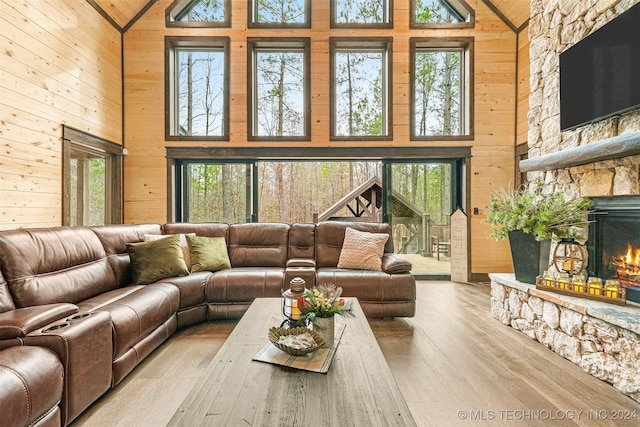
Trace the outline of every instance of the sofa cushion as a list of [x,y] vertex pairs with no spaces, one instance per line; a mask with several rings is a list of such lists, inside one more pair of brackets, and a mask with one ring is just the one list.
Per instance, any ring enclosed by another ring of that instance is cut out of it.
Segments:
[[63,383],[63,367],[57,356],[51,351],[45,348],[29,346],[17,346],[0,351],[0,410],[1,424],[6,427],[34,425],[39,419],[50,413],[53,415],[51,425],[60,425],[60,414],[58,405],[62,397]]
[[228,241],[229,228],[229,224],[225,223],[207,222],[209,223],[167,223],[162,226],[164,234],[177,234],[181,233],[185,234],[194,233],[199,236],[212,237],[223,237]]
[[262,297],[280,297],[282,294],[284,278],[284,269],[277,267],[234,267],[234,268],[223,270],[213,273],[209,279],[205,289],[205,297],[208,303],[241,303],[252,302],[255,298]]
[[317,271],[317,283],[331,283],[343,288],[343,297],[357,297],[361,302],[388,302],[395,301],[414,302],[416,297],[415,280],[410,273],[398,274],[388,274],[381,271],[338,269],[340,268],[322,268]]
[[14,303],[17,308],[37,305],[59,303],[75,303],[113,289],[117,287],[116,278],[110,266],[104,249],[99,239],[88,227],[54,227],[14,230],[0,232],[0,264],[2,272],[12,294]]
[[339,268],[381,271],[382,259],[385,244],[389,236],[388,234],[363,232],[347,227],[345,231],[345,236],[337,266]]
[[132,280],[134,285],[145,285],[169,277],[189,275],[189,271],[185,262],[180,244],[180,237],[177,235],[171,235],[161,239],[147,242],[133,243],[128,244],[127,247],[131,260],[131,266]]
[[113,332],[113,355],[114,359],[128,350],[173,316],[178,309],[180,293],[176,287],[169,283],[156,283],[144,286],[133,286],[112,291],[78,304],[81,312],[107,311],[111,316]]
[[12,310],[16,308],[9,290],[9,286],[4,279],[0,270],[0,313]]
[[228,244],[229,256],[232,267],[285,267],[288,255],[289,229],[289,225],[282,223],[248,223],[244,224],[232,224],[229,229],[229,237]]
[[226,244],[225,239],[221,237],[212,237],[190,236],[189,234],[186,238],[191,256],[192,264],[192,272],[207,271],[216,271],[226,269],[231,267]]

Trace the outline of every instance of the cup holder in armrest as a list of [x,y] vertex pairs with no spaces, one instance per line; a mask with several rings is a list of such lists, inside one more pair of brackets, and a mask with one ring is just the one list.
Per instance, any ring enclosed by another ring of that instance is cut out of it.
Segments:
[[48,327],[42,330],[43,333],[52,332],[69,326],[70,324],[66,322],[62,322],[64,323],[59,323]]
[[78,320],[83,319],[87,317],[91,316],[92,313],[91,313],[85,312],[87,313],[82,313],[76,314],[66,319],[67,322],[72,322]]

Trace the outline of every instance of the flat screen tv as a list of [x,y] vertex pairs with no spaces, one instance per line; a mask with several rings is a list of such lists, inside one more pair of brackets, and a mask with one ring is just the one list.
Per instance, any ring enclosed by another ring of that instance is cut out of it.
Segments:
[[568,130],[640,107],[640,2],[560,54],[560,112],[561,130]]

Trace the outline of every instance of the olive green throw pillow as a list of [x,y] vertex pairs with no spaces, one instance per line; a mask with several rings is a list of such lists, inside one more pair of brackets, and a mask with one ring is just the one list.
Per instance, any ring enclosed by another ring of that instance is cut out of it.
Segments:
[[207,237],[186,235],[187,241],[190,250],[191,262],[191,268],[192,272],[205,271],[216,271],[230,268],[231,266],[224,237]]
[[127,244],[127,249],[130,256],[131,264],[132,277],[134,285],[142,285],[149,284],[164,278],[189,275],[189,271],[185,262],[180,244],[180,237],[177,235],[172,235],[164,238],[153,241]]

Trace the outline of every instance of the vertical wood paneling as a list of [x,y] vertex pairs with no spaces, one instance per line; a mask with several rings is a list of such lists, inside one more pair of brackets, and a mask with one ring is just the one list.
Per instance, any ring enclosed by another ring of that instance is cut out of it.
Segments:
[[87,2],[74,0],[26,1],[0,0],[0,148],[0,229],[40,226],[58,226],[62,220],[62,123],[119,143],[122,139],[122,108],[121,47],[120,34],[99,15]]
[[518,86],[517,101],[517,135],[516,144],[525,143],[528,139],[528,121],[527,116],[529,109],[529,105],[528,101],[530,92],[530,84],[529,80],[530,76],[530,66],[528,28],[528,26],[518,34],[518,68],[517,73],[518,77],[517,82]]

